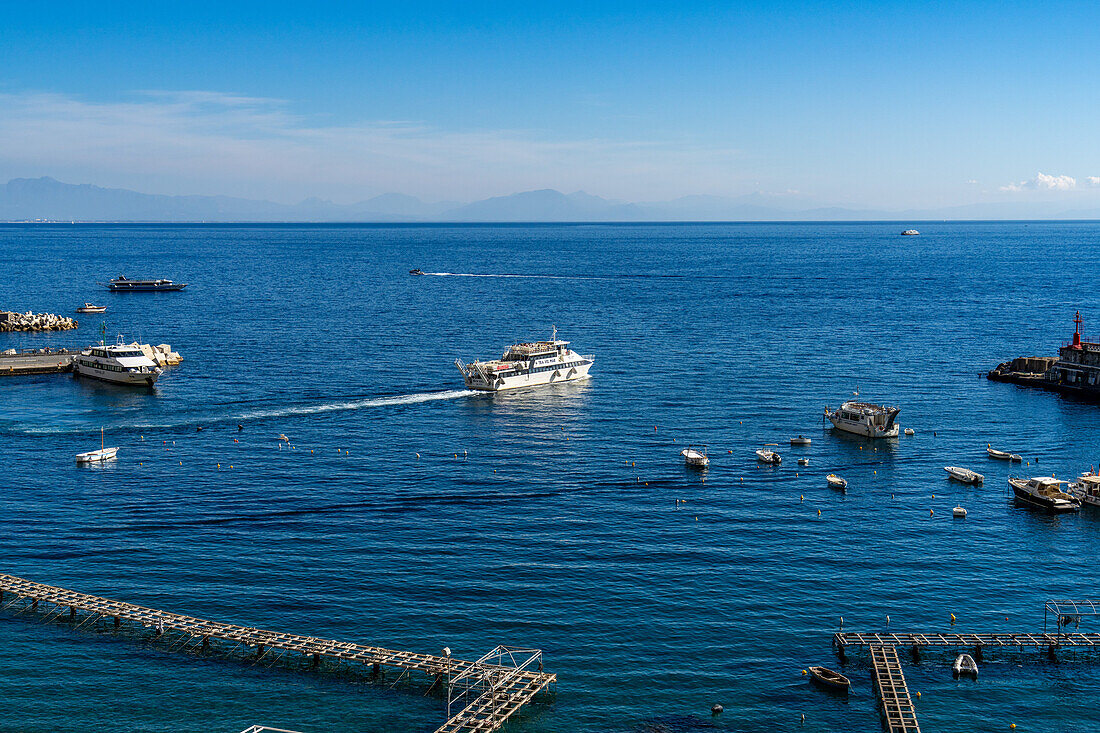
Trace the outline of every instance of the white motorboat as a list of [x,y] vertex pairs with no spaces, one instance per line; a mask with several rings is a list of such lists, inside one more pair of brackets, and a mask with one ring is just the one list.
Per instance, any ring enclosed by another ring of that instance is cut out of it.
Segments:
[[1035,477],[1027,479],[1009,477],[1008,481],[1017,499],[1022,502],[1055,512],[1069,512],[1080,511],[1080,500],[1062,490],[1062,486],[1068,483],[1052,477]]
[[901,234],[905,236],[914,236],[919,235],[919,231],[914,229],[909,229],[902,232]]
[[86,302],[75,310],[79,313],[104,313],[106,310],[106,306],[95,305],[91,303]]
[[959,505],[957,505],[952,511],[953,517],[960,518],[965,518],[967,515],[967,510]]
[[1022,462],[1022,456],[1005,451],[1001,451],[993,448],[987,445],[987,452],[990,457],[1001,460],[1008,460],[1011,462]]
[[908,436],[912,436],[916,434],[915,433],[914,429],[910,428],[905,428],[904,431],[904,435]]
[[145,355],[139,347],[122,343],[121,336],[117,344],[107,346],[103,344],[86,349],[72,359],[73,370],[75,374],[120,384],[148,386],[153,386],[162,371],[152,359]]
[[1069,493],[1083,504],[1095,507],[1100,508],[1100,474],[1095,473],[1091,472],[1079,476],[1077,482],[1071,483],[1068,489]]
[[800,434],[796,437],[792,437],[789,442],[791,446],[807,446],[811,445],[811,439]]
[[830,474],[826,476],[826,480],[829,486],[833,488],[846,489],[849,483],[844,479],[834,474]]
[[825,408],[824,417],[837,429],[854,434],[871,438],[896,438],[900,432],[895,420],[901,408],[853,401],[844,402],[836,411]]
[[963,483],[972,484],[984,483],[984,475],[975,472],[965,468],[953,466],[945,466],[944,469],[952,478]]
[[770,443],[765,445],[760,449],[756,449],[755,454],[758,461],[767,464],[778,464],[782,461],[780,454],[770,449],[769,446],[778,446],[778,444]]
[[500,359],[483,362],[479,360],[467,364],[456,358],[455,364],[463,376],[467,389],[494,392],[511,389],[577,380],[587,377],[594,360],[593,355],[581,355],[570,349],[569,342],[556,339],[557,331],[554,327],[551,340],[515,344],[509,347]]
[[108,448],[104,447],[104,437],[103,428],[101,428],[101,449],[81,453],[76,455],[76,460],[77,464],[86,463],[102,462],[115,458],[119,448],[115,447]]
[[709,458],[706,451],[706,446],[702,446],[698,448],[694,446],[690,446],[681,451],[680,455],[684,458],[685,464],[692,467],[705,467],[709,465]]
[[960,654],[956,659],[952,665],[953,675],[956,679],[962,676],[969,676],[977,680],[978,672],[978,668],[977,664],[972,656],[968,654]]
[[805,466],[809,465],[809,459],[804,457],[796,459],[799,466]]

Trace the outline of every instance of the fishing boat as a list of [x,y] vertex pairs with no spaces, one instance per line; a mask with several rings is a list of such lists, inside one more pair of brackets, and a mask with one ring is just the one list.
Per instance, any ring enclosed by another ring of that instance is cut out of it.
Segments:
[[557,329],[553,327],[551,340],[520,343],[510,346],[500,359],[487,361],[478,360],[468,364],[457,358],[454,363],[463,376],[467,389],[493,392],[524,387],[553,384],[586,378],[594,361],[594,355],[581,355],[569,348],[570,342],[556,339]]
[[844,479],[834,474],[829,474],[826,478],[828,485],[833,488],[846,489],[849,483]]
[[1074,512],[1080,510],[1080,500],[1062,490],[1062,486],[1068,483],[1052,477],[1035,477],[1027,479],[1009,477],[1008,481],[1014,493],[1016,499],[1023,503],[1056,512]]
[[1085,505],[1093,507],[1100,508],[1100,474],[1095,473],[1091,472],[1079,476],[1077,482],[1071,483],[1068,489],[1068,493]]
[[778,444],[770,443],[765,445],[761,448],[756,450],[755,453],[758,461],[767,464],[780,464],[782,459],[780,454],[770,449],[769,446],[778,446]]
[[818,666],[812,666],[808,668],[810,679],[817,684],[829,690],[846,693],[850,690],[850,680],[845,676],[839,673],[824,667]]
[[811,445],[811,439],[800,434],[796,437],[790,438],[790,446],[807,446]]
[[95,305],[91,303],[86,302],[75,310],[79,313],[104,313],[106,310],[106,306]]
[[977,664],[972,656],[968,654],[960,654],[956,659],[952,665],[953,675],[957,680],[960,676],[968,676],[976,680],[978,675],[978,668]]
[[957,505],[952,511],[953,517],[960,518],[966,518],[967,514],[967,510],[959,505]]
[[697,448],[694,446],[690,446],[681,451],[681,455],[684,459],[686,465],[688,466],[701,468],[709,465],[709,458],[706,452],[706,446],[701,446]]
[[115,447],[108,448],[104,447],[104,437],[103,428],[101,428],[101,449],[81,453],[76,455],[76,462],[79,464],[101,462],[115,458],[119,448]]
[[823,416],[839,430],[870,438],[896,438],[900,432],[895,420],[901,408],[854,401],[847,401],[834,411],[827,406]]
[[1011,462],[1022,462],[1022,456],[1005,451],[994,449],[990,446],[987,446],[987,454],[992,458],[1002,460],[1008,460]]
[[975,472],[965,468],[954,466],[945,466],[944,470],[948,473],[951,478],[966,484],[979,484],[984,482],[984,475]]
[[171,291],[179,291],[186,287],[188,283],[175,283],[171,280],[165,279],[131,279],[121,275],[111,280],[105,285],[111,292],[148,292]]
[[417,276],[421,275],[425,275],[425,274],[421,269],[417,268],[416,268],[409,271],[409,274]]

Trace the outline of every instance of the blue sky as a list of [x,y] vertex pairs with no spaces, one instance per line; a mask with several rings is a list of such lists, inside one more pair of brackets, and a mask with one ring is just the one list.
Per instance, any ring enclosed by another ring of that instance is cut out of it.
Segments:
[[883,207],[934,206],[986,201],[1051,200],[1100,205],[1099,5],[1086,3],[527,3],[223,3],[23,3],[7,5],[0,33],[0,179],[40,175],[162,193],[213,193],[292,201],[315,195],[344,203],[395,190],[429,199],[463,200],[547,187],[644,202],[692,194],[735,196],[759,191],[811,202]]

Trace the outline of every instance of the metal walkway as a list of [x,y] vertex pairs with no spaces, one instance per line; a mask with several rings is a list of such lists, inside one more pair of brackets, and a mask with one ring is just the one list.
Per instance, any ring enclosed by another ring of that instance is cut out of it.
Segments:
[[542,672],[542,651],[500,646],[477,661],[465,661],[442,655],[430,655],[220,623],[80,593],[0,573],[0,609],[16,613],[36,613],[48,619],[66,619],[79,627],[98,627],[102,624],[118,629],[124,624],[151,631],[154,637],[166,637],[172,641],[171,649],[182,651],[208,651],[214,643],[231,647],[230,653],[240,653],[242,647],[255,661],[265,660],[272,665],[292,654],[318,668],[323,661],[349,666],[370,667],[372,675],[382,675],[384,666],[403,670],[402,677],[411,672],[423,672],[435,679],[433,685],[448,684],[448,720],[436,733],[487,733],[498,729],[525,704],[556,680],[556,675]]
[[1066,647],[1071,648],[1094,648],[1100,651],[1100,633],[901,633],[849,633],[841,632],[833,635],[833,646],[842,652],[847,648],[857,648],[876,645],[883,646],[918,647],[960,647],[998,649],[1034,648],[1039,649]]
[[873,668],[873,676],[880,702],[880,708],[885,727],[889,733],[921,733],[913,705],[895,648],[891,646],[872,645],[870,649]]

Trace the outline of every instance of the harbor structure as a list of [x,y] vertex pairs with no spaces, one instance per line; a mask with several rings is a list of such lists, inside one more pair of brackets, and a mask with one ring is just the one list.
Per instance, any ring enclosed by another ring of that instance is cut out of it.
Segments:
[[0,573],[0,609],[9,613],[31,615],[47,621],[66,621],[77,628],[137,632],[143,639],[163,640],[171,650],[199,653],[214,653],[247,658],[271,667],[281,662],[315,670],[327,665],[339,670],[357,671],[375,678],[383,678],[387,669],[401,671],[397,681],[413,673],[424,673],[433,680],[429,689],[447,688],[448,717],[435,733],[490,733],[501,728],[509,718],[556,681],[556,674],[544,672],[542,650],[499,645],[473,662],[451,657],[448,649],[442,654],[425,654],[217,622],[86,594]]
[[1074,315],[1075,330],[1071,340],[1060,347],[1057,357],[1020,357],[1000,364],[986,375],[989,380],[1037,387],[1061,393],[1100,398],[1100,342],[1085,341],[1082,331],[1083,322],[1079,310]]

